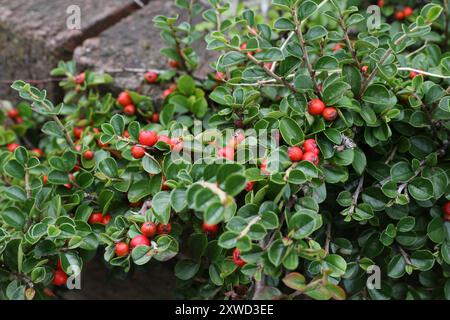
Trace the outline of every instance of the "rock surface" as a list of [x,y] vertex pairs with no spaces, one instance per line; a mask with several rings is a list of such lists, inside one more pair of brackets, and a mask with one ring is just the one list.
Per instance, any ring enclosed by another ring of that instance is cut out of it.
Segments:
[[[7,97],[13,93],[9,88],[8,80],[22,79],[27,80],[47,79],[51,69],[55,67],[58,61],[62,59],[67,60],[72,58],[73,50],[86,39],[96,35],[140,8],[133,0],[78,0],[76,4],[80,10],[80,20],[81,30],[69,30],[67,22],[72,21],[74,11],[67,10],[76,3],[71,0],[13,0],[0,0],[0,58],[0,95]],[[43,85],[51,92],[55,89],[56,83],[43,81]]]
[[[160,35],[160,30],[153,26],[153,18],[158,15],[174,16],[181,13],[175,5],[174,1],[152,0],[150,4],[102,33],[97,37],[88,39],[74,51],[74,58],[80,68],[87,68],[99,71],[109,72],[115,77],[115,87],[136,90],[140,88],[144,73],[126,70],[143,70],[154,69],[159,70],[168,69],[166,58],[160,56],[160,50],[166,46]],[[207,61],[213,61],[215,56],[214,52],[206,52],[206,42],[199,40],[195,44],[200,61],[205,61],[195,75],[203,77],[211,70]],[[163,88],[156,86],[150,86],[148,95],[160,97]]]

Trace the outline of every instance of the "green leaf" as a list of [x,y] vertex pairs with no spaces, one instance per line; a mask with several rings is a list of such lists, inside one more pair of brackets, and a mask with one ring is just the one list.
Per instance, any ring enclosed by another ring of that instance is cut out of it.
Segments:
[[181,260],[176,264],[175,269],[175,276],[180,279],[183,280],[188,280],[194,277],[197,273],[200,267],[201,266],[197,263],[193,261],[189,260]]
[[345,260],[340,256],[336,254],[331,254],[324,258],[324,266],[326,269],[331,270],[331,274],[330,275],[334,277],[338,277],[344,275],[346,271],[347,267],[347,264]]
[[161,167],[157,160],[152,157],[153,156],[147,155],[142,159],[142,164],[145,171],[151,174],[155,175],[160,173],[161,171]]
[[420,201],[424,201],[432,198],[433,196],[433,186],[430,180],[423,178],[418,177],[418,178],[413,179],[408,185],[408,191],[413,198]]
[[159,192],[153,197],[152,202],[152,207],[156,217],[160,223],[165,224],[169,223],[170,217],[170,212],[171,206],[170,199],[171,201],[170,193],[165,191],[160,191],[162,192]]
[[4,222],[8,225],[16,229],[17,230],[21,230],[24,226],[26,222],[26,217],[25,213],[24,213],[17,208],[13,207],[9,207],[9,208],[4,209],[0,214]]
[[100,161],[98,165],[100,171],[110,178],[113,178],[118,176],[118,167],[116,162],[113,158],[109,157],[110,158],[106,158]]
[[336,81],[325,87],[323,93],[323,101],[327,106],[331,106],[339,102],[345,95],[347,91],[351,89],[350,85],[348,83],[341,81]]
[[372,84],[367,88],[362,97],[362,100],[369,103],[381,105],[386,105],[386,106],[391,104],[389,91],[387,90],[385,86],[378,84]]
[[279,127],[283,138],[289,145],[293,146],[303,142],[304,138],[304,135],[302,130],[298,124],[293,119],[285,117],[280,121],[280,125]]

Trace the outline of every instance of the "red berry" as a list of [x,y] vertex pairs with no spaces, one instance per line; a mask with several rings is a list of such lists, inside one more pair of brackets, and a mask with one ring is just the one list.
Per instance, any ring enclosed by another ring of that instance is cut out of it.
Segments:
[[163,97],[165,98],[169,96],[174,90],[173,90],[170,88],[169,88],[163,91]]
[[155,236],[157,229],[157,227],[155,223],[151,222],[147,222],[143,223],[140,229],[140,230],[143,235],[147,237],[152,238]]
[[129,247],[127,243],[123,242],[118,242],[120,243],[116,243],[115,247],[115,251],[116,255],[120,257],[125,256],[129,254]]
[[145,154],[145,149],[143,147],[137,146],[133,146],[131,149],[131,151],[133,158],[137,159],[141,159]]
[[159,121],[159,114],[155,112],[156,113],[153,113],[151,117],[151,121],[154,123],[158,123]]
[[120,93],[118,98],[117,100],[118,104],[119,104],[123,107],[133,104],[133,102],[128,92],[124,92]]
[[405,13],[402,11],[396,11],[394,15],[394,18],[398,21],[404,20],[405,16]]
[[333,121],[337,116],[337,110],[333,107],[328,107],[324,109],[322,114],[323,118],[327,121]]
[[384,0],[378,0],[378,2],[377,3],[380,8],[384,6]]
[[288,150],[288,155],[290,159],[292,162],[296,162],[301,161],[302,157],[303,157],[303,153],[301,148],[296,146],[292,147],[291,146]]
[[128,130],[125,130],[123,134],[123,135],[125,138],[129,138],[130,136]]
[[75,83],[80,85],[84,83],[85,81],[85,73],[83,73],[85,72],[81,73],[75,77]]
[[138,246],[144,245],[148,246],[150,245],[150,241],[146,236],[142,235],[137,235],[131,240],[130,244],[131,248],[134,248]]
[[261,164],[260,168],[262,173],[265,174],[269,174],[268,170],[267,169],[267,161],[265,158],[261,163]]
[[125,115],[129,116],[133,116],[135,114],[136,110],[135,106],[131,104],[129,105],[125,106],[123,110]]
[[157,227],[157,233],[161,235],[162,234],[170,234],[171,232],[171,224],[169,223],[165,225],[160,223]]
[[231,146],[226,146],[226,147],[219,149],[218,154],[219,157],[228,159],[229,160],[234,160],[234,157],[235,153],[234,148],[230,147]]
[[365,73],[368,71],[368,67],[369,66],[365,65],[361,67],[361,70],[364,74]]
[[238,248],[235,248],[233,252],[233,262],[239,267],[241,267],[245,265],[246,263],[240,256],[240,252]]
[[248,192],[252,191],[254,187],[255,182],[253,181],[248,181],[246,184],[245,190]]
[[101,223],[104,225],[108,225],[112,218],[111,215],[107,214],[103,216]]
[[96,212],[98,213],[92,213],[90,217],[89,218],[88,223],[91,224],[101,224],[103,219],[103,214],[100,212]]
[[412,15],[414,11],[413,8],[412,8],[408,6],[404,8],[403,11],[405,17],[408,17]]
[[64,188],[65,187],[68,189],[72,189],[72,185],[70,184],[64,184]]
[[246,50],[247,47],[247,43],[242,43],[240,46],[240,50]]
[[338,51],[342,49],[342,44],[338,43],[334,45],[332,49],[333,53],[334,52]]
[[42,180],[44,185],[46,185],[48,180],[48,179],[47,175],[44,175]]
[[102,143],[100,139],[97,140],[97,145],[101,148],[105,148],[109,146],[107,143],[105,144]]
[[214,76],[215,80],[219,82],[224,81],[225,77],[225,74],[222,72],[217,71]]
[[66,273],[64,271],[60,270],[55,270],[53,279],[52,284],[56,286],[61,286],[66,284],[68,277]]
[[444,212],[446,215],[450,215],[450,201],[447,201],[444,205],[443,210],[444,208]]
[[308,104],[308,112],[312,115],[321,115],[326,106],[325,105],[320,99],[312,99]]
[[82,135],[83,131],[83,128],[81,127],[76,127],[73,129],[73,133],[76,139],[80,139]]
[[19,115],[20,115],[18,110],[16,109],[12,109],[8,111],[7,114],[9,118],[13,119],[19,117]]
[[303,144],[303,148],[305,152],[313,152],[316,148],[317,150],[317,145],[315,140],[313,139],[306,139]]
[[169,59],[168,62],[169,66],[176,69],[177,68],[179,67],[179,61],[173,59]]
[[15,120],[15,122],[18,124],[22,124],[23,122],[23,118],[19,116],[20,117],[16,117]]
[[7,147],[8,151],[13,152],[19,147],[20,147],[20,145],[16,143],[10,143],[12,144],[8,144]]
[[35,148],[31,151],[36,154],[38,158],[41,158],[42,157],[44,153],[43,152],[40,148]]
[[92,160],[94,157],[94,151],[90,150],[88,150],[83,153],[83,158],[87,160]]
[[418,75],[420,75],[416,72],[412,71],[410,73],[410,79],[412,80]]
[[139,135],[139,143],[146,146],[151,147],[156,144],[158,140],[158,136],[156,132],[154,131],[141,131]]
[[80,150],[81,152],[82,146],[80,145],[76,145],[75,148],[75,150],[79,152]]
[[155,72],[150,71],[146,73],[144,77],[147,82],[152,84],[157,82],[158,78],[158,74]]
[[161,190],[166,191],[172,190],[165,184],[166,182],[167,181],[165,176],[163,174],[162,179],[162,183]]
[[311,152],[305,152],[302,159],[304,161],[308,161],[314,163],[316,163],[318,159],[318,157],[315,153]]
[[203,222],[202,228],[204,233],[208,235],[209,236],[215,236],[217,233],[219,229],[219,224],[211,225],[204,223]]

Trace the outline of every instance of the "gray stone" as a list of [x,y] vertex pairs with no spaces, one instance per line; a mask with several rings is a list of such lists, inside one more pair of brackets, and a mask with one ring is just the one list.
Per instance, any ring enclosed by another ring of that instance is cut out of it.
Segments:
[[[115,79],[115,87],[140,91],[144,73],[132,71],[154,69],[158,70],[169,69],[166,58],[160,55],[160,49],[167,46],[160,37],[160,30],[154,27],[152,20],[156,15],[164,15],[173,16],[180,13],[179,9],[175,6],[174,1],[152,0],[146,7],[123,20],[114,26],[103,32],[97,37],[88,39],[74,51],[74,58],[79,66],[101,72],[111,72]],[[200,40],[194,43],[201,62],[201,68],[196,72],[197,76],[203,77],[212,70],[209,66],[209,62],[214,61],[216,53],[206,51],[206,43]],[[161,98],[161,93],[164,88],[152,85],[147,87],[145,93],[157,98]]]
[[[71,0],[13,0],[0,0],[0,61],[0,95],[10,99],[11,92],[8,81],[18,79],[29,80],[48,79],[50,70],[55,67],[59,60],[68,60],[72,58],[73,50],[86,39],[96,35],[140,8],[133,0],[79,0],[75,2]],[[75,4],[79,6],[81,13],[81,30],[68,30],[67,25],[67,18],[71,16],[67,11],[68,7]],[[51,93],[55,87],[55,82],[44,83],[44,85]]]

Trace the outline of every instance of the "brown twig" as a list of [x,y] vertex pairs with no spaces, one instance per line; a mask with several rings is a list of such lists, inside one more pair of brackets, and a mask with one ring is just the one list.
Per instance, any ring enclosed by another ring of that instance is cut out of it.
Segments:
[[290,82],[274,73],[271,69],[265,66],[264,62],[258,60],[250,54],[246,56],[254,63],[262,67],[266,74],[268,75],[274,79],[279,83],[283,84],[286,87],[291,91],[295,93],[299,92],[298,91]]
[[297,6],[294,7],[296,8],[293,8],[291,13],[294,21],[295,26],[295,30],[298,40],[303,52],[304,61],[305,63],[313,83],[317,93],[321,98],[321,92],[320,88],[316,79],[315,72],[310,61],[305,41],[302,30],[302,25],[298,18],[297,10]]

